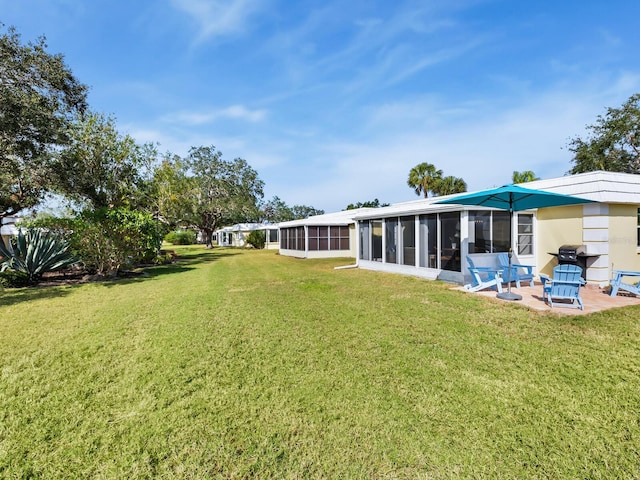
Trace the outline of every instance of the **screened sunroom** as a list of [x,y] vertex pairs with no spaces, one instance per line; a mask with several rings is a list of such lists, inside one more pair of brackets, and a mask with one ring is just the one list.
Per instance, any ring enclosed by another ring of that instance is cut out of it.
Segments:
[[516,240],[514,250],[521,261],[534,260],[534,214],[530,212],[515,213],[512,218],[508,211],[437,205],[431,204],[432,198],[376,209],[356,216],[358,234],[357,263],[361,268],[415,275],[421,277],[463,283],[468,275],[466,256],[471,255],[482,264],[482,257],[494,258],[496,253],[508,251],[512,229]]
[[302,258],[355,257],[356,257],[356,246],[357,242],[354,215],[375,209],[364,208],[314,216],[303,219],[279,223],[280,235],[280,254]]

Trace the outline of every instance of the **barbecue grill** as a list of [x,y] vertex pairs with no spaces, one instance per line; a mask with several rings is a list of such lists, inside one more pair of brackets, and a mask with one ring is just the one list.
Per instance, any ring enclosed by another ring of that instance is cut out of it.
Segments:
[[581,266],[584,270],[585,266],[580,264],[580,260],[585,258],[586,250],[586,246],[582,245],[563,245],[559,248],[557,256],[559,264],[573,264]]
[[600,255],[595,253],[587,253],[587,247],[584,245],[561,245],[557,252],[547,252],[551,255],[555,256],[558,260],[558,264],[571,264],[576,265],[582,268],[582,277],[588,280],[587,275],[587,267],[593,264]]

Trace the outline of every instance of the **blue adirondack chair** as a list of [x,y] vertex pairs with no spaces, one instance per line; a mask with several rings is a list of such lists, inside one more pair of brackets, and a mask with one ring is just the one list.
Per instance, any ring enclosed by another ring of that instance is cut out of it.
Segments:
[[469,291],[474,292],[488,288],[495,288],[498,292],[502,292],[502,280],[499,269],[488,267],[476,267],[470,256],[466,256],[469,265],[468,269],[472,278],[472,283],[464,285],[464,288]]
[[553,309],[554,301],[561,300],[569,300],[569,303],[564,302],[556,303],[556,305],[584,310],[583,302],[580,296],[580,288],[586,283],[582,276],[582,268],[576,265],[566,264],[560,264],[555,267],[553,271],[553,278],[549,278],[547,275],[539,274],[543,285],[543,298]]
[[626,283],[622,281],[623,277],[640,277],[640,272],[634,271],[614,270],[614,276],[610,283],[611,287],[610,296],[616,296],[619,290],[623,290],[635,295],[640,295],[640,280],[636,284]]
[[[532,288],[534,285],[533,265],[524,265],[516,263],[511,263],[511,268],[509,268],[509,259],[507,253],[498,253],[498,263],[502,270],[501,274],[503,281],[508,283],[515,282],[517,288],[521,288],[521,281],[529,282]],[[516,257],[512,257],[512,259]]]

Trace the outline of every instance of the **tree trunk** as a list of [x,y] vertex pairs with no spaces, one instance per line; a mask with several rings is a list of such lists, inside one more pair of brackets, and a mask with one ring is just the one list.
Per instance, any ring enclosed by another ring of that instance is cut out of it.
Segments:
[[203,229],[205,244],[207,249],[209,249],[213,248],[212,241],[213,234],[213,230],[209,229]]

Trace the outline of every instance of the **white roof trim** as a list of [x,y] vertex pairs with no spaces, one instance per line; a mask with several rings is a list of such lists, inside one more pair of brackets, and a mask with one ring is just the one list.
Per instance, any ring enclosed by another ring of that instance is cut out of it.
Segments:
[[621,203],[640,204],[640,175],[616,172],[596,171],[519,184],[526,188],[538,189],[582,197],[602,203]]
[[327,214],[312,216],[308,218],[279,223],[279,228],[283,228],[303,226],[321,226],[326,225],[343,226],[353,224],[355,223],[354,217],[358,215],[359,213],[367,211],[377,211],[381,209],[377,208],[360,208],[358,209],[346,210]]

